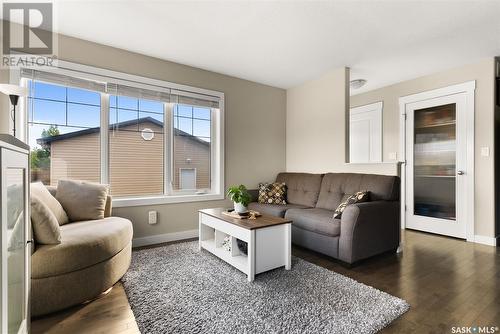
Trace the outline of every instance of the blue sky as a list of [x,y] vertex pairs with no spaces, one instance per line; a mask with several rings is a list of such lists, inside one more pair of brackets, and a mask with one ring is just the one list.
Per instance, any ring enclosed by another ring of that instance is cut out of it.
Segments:
[[[57,124],[61,133],[67,133],[82,130],[83,128],[96,127],[100,126],[100,94],[96,92],[43,83],[35,82],[32,88],[34,93],[33,106],[30,106],[29,117],[30,122],[37,123]],[[143,100],[121,96],[110,96],[110,124],[146,117],[151,117],[163,122],[163,104],[157,101]],[[202,137],[203,140],[209,141],[210,133],[210,109],[183,105],[174,105],[174,126],[185,132]],[[30,124],[30,147],[38,146],[35,139],[40,138],[43,130],[47,129],[49,125]]]

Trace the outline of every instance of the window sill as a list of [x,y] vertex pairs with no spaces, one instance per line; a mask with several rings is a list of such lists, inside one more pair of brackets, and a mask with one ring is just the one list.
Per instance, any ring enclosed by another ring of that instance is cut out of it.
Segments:
[[184,203],[197,202],[218,200],[222,200],[225,198],[223,194],[193,194],[189,195],[172,195],[168,196],[162,195],[163,196],[140,197],[114,198],[113,201],[113,207],[115,208],[135,206],[141,206],[154,205],[167,204]]

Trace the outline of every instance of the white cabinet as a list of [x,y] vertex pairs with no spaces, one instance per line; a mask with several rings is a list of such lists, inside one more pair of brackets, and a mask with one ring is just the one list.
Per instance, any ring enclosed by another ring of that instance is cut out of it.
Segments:
[[28,197],[29,191],[29,176],[28,172],[29,152],[29,147],[10,135],[0,135],[0,154],[1,174],[0,183],[1,193],[0,198],[1,220],[1,301],[0,305],[1,315],[0,329],[1,333],[28,333],[28,319],[29,271],[30,255],[29,250],[30,242],[28,225],[29,219]]

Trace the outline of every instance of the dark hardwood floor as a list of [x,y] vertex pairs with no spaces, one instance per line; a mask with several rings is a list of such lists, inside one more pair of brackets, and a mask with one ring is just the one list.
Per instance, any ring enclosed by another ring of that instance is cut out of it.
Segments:
[[[327,257],[298,247],[294,247],[293,254],[306,260],[407,300],[412,307],[409,311],[381,332],[386,333],[451,333],[452,326],[487,326],[500,327],[500,248],[469,243],[459,240],[406,230],[404,234],[404,251],[399,254],[387,254],[364,261],[353,268],[348,268]],[[36,319],[32,322],[32,333],[128,333],[138,333],[138,329],[121,283],[118,283],[108,294],[88,304],[70,309],[47,317]]]

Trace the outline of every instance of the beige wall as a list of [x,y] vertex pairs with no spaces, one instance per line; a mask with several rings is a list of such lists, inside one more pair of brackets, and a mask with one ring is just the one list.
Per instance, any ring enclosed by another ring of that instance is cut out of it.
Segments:
[[[400,137],[399,130],[399,106],[398,101],[399,97],[473,80],[476,80],[475,103],[475,228],[475,235],[495,237],[494,212],[495,208],[494,195],[494,73],[494,58],[489,58],[476,63],[400,83],[361,94],[352,96],[350,104],[354,107],[376,102],[383,101],[383,161],[389,161],[389,152],[399,152]],[[490,147],[490,157],[481,157],[480,152],[481,147]]]
[[287,142],[286,163],[287,171],[328,172],[350,172],[398,175],[398,167],[396,163],[378,164],[347,164],[347,155],[346,144],[348,136],[346,129],[346,118],[348,114],[349,98],[349,71],[346,67],[330,71],[318,79],[309,81],[299,86],[287,90],[287,98],[286,133]]
[[[64,60],[142,76],[224,92],[225,96],[225,186],[242,183],[254,189],[259,182],[274,179],[277,173],[285,169],[285,128],[286,94],[284,90],[224,75],[166,61],[69,37],[61,36],[59,40],[59,57]],[[227,206],[229,201],[209,201],[203,202],[119,208],[115,208],[113,214],[131,219],[134,226],[134,237],[139,237],[197,229],[197,210],[202,208]],[[147,225],[147,214],[149,210],[158,210],[158,225]]]
[[288,171],[324,172],[331,171],[343,165],[345,161],[344,150],[338,150],[345,142],[345,115],[348,104],[348,93],[349,72],[347,68],[341,68],[329,72],[317,79],[287,90],[286,139],[286,166]]

